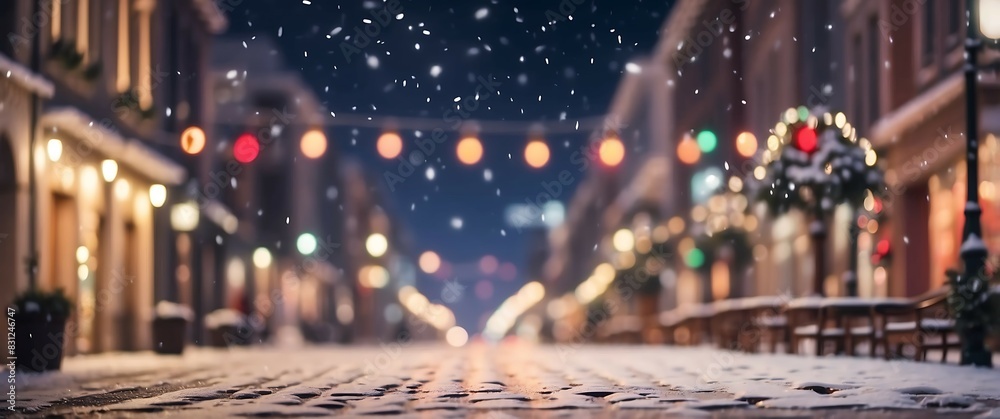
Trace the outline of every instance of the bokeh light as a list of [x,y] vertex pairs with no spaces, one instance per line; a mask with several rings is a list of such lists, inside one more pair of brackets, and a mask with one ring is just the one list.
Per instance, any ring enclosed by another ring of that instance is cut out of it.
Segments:
[[738,153],[742,156],[747,158],[751,157],[756,153],[758,146],[757,139],[753,133],[744,131],[737,136],[736,141],[736,148]]
[[635,242],[634,235],[631,230],[623,228],[615,232],[612,239],[613,248],[620,252],[626,252],[630,251],[634,248]]
[[540,140],[532,140],[527,145],[524,152],[525,161],[526,161],[528,165],[534,168],[540,168],[545,166],[549,160],[550,156],[550,152],[549,148],[545,142]]
[[678,159],[684,164],[693,165],[699,161],[701,154],[701,150],[696,141],[688,135],[685,135],[683,139],[678,143],[677,152]]
[[183,131],[180,137],[180,141],[182,150],[189,154],[198,154],[203,150],[206,144],[206,136],[204,132],[200,127],[192,126]]
[[384,255],[388,249],[388,242],[386,237],[382,234],[378,233],[370,234],[366,241],[366,249],[371,256],[376,257],[380,257]]
[[301,139],[300,146],[302,152],[305,157],[312,159],[316,159],[323,156],[327,148],[327,139],[324,133],[318,129],[314,129],[306,132]]
[[238,162],[246,164],[254,161],[259,154],[260,146],[255,136],[249,133],[244,133],[238,137],[234,144],[233,151],[233,156]]
[[459,161],[466,165],[473,165],[477,163],[481,160],[483,153],[483,147],[479,139],[473,136],[463,138],[458,144],[456,150]]
[[459,326],[452,326],[446,333],[445,339],[448,344],[454,347],[461,347],[465,345],[468,341],[469,336],[467,331],[463,328]]
[[718,141],[715,133],[709,130],[703,130],[697,134],[697,143],[702,153],[709,153],[713,151],[717,146]]
[[482,257],[479,261],[479,268],[481,272],[485,275],[490,275],[497,271],[499,264],[497,258],[491,255],[487,255]]
[[386,159],[394,159],[402,152],[403,146],[402,140],[399,135],[393,132],[386,132],[379,137],[376,145],[379,155]]
[[609,136],[601,142],[599,149],[599,156],[602,163],[609,167],[615,167],[623,161],[625,154],[625,149],[623,144],[617,136]]
[[438,271],[441,266],[441,260],[438,254],[432,251],[424,251],[420,256],[418,262],[420,268],[424,272],[428,274],[432,274]]
[[269,250],[263,247],[259,247],[253,252],[252,259],[254,266],[260,269],[265,269],[271,266],[272,260],[272,256]]
[[307,233],[303,233],[297,238],[296,245],[297,249],[301,254],[306,255],[310,255],[316,250],[317,246],[317,241],[314,235]]

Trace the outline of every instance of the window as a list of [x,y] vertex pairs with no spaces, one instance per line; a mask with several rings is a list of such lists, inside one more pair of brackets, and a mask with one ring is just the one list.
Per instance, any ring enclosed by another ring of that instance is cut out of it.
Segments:
[[957,45],[962,37],[960,32],[965,20],[965,7],[964,2],[959,0],[960,1],[950,1],[946,3],[947,10],[946,14],[947,40],[949,48]]
[[924,66],[930,65],[934,60],[934,45],[935,23],[936,18],[935,9],[936,1],[932,0],[926,0],[924,2],[921,38],[921,61]]
[[867,123],[866,128],[870,128],[879,117],[879,88],[880,90],[879,76],[882,66],[880,56],[880,41],[878,21],[877,16],[872,16],[868,23],[867,35],[868,37],[868,57],[866,69],[867,83],[866,87],[868,104],[867,115]]

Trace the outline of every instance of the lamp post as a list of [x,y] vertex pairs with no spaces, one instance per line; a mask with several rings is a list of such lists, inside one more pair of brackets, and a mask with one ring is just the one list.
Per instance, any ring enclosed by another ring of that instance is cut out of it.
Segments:
[[[981,34],[990,37],[1000,37],[993,22],[999,19],[998,12],[998,0],[970,0],[967,7],[968,17],[967,38],[965,42],[965,63],[964,67],[966,100],[966,131],[967,147],[966,158],[967,180],[967,200],[964,211],[965,218],[963,232],[963,240],[960,253],[964,266],[961,283],[974,280],[976,276],[984,273],[987,249],[982,239],[981,218],[981,209],[978,198],[978,132],[979,126],[977,89],[978,53],[982,46],[980,30],[987,31]],[[992,366],[992,354],[984,347],[985,330],[982,325],[961,328],[962,347],[960,364],[965,365]],[[983,12],[982,16],[977,11]]]

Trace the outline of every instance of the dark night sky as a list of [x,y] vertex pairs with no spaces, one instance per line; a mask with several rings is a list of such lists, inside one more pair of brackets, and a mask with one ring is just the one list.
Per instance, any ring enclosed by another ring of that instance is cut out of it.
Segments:
[[[440,118],[456,99],[474,93],[477,76],[491,75],[501,83],[500,95],[482,100],[472,119],[498,121],[558,121],[563,115],[568,122],[605,113],[626,63],[652,51],[671,0],[581,0],[567,19],[551,20],[560,11],[560,0],[488,0],[470,1],[438,0],[398,0],[403,16],[388,23],[368,46],[347,60],[340,45],[384,5],[381,0],[356,1],[244,0],[230,14],[230,35],[252,42],[255,35],[276,38],[292,68],[299,69],[328,109],[338,116],[355,114],[367,117],[408,116]],[[523,277],[528,237],[503,224],[504,207],[543,193],[542,182],[555,181],[562,170],[570,170],[577,181],[584,175],[570,161],[571,152],[580,149],[590,133],[582,130],[576,134],[546,137],[553,155],[545,169],[531,169],[522,161],[526,135],[482,135],[485,151],[484,160],[472,167],[461,166],[454,155],[455,133],[429,157],[435,172],[433,181],[426,176],[427,163],[393,191],[385,190],[392,213],[400,217],[413,240],[414,254],[431,249],[452,263],[472,263],[488,253],[518,266],[520,276],[511,283],[493,279],[495,294],[483,302],[473,294],[477,277],[458,278],[471,298],[455,308],[461,326],[479,331],[485,316],[529,278]],[[382,160],[375,151],[376,130],[343,128],[330,132],[340,153],[358,157],[374,175],[395,168],[399,163]],[[414,130],[402,130],[404,152],[414,146]],[[566,204],[573,191],[569,189],[556,198]],[[454,229],[451,224],[454,217],[462,219],[462,229]],[[441,66],[437,78],[431,75],[433,66]],[[435,281],[423,277],[420,288]],[[489,182],[483,174],[488,169],[493,175]],[[575,5],[574,0],[563,0],[564,6]],[[433,300],[434,290],[422,289]]]

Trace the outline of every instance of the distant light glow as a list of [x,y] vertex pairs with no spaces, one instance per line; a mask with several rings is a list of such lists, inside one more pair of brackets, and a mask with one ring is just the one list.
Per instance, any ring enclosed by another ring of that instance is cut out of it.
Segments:
[[265,269],[271,266],[272,260],[272,256],[269,250],[263,247],[259,247],[253,252],[252,259],[254,266],[260,269]]
[[161,184],[152,184],[149,189],[149,197],[151,205],[156,208],[160,208],[164,205],[166,201],[167,191],[165,186]]
[[366,241],[366,249],[371,256],[376,257],[381,257],[388,251],[388,242],[386,237],[382,234],[378,233],[373,234],[369,235]]
[[458,144],[456,151],[460,162],[466,165],[473,165],[477,163],[481,160],[483,153],[483,147],[479,139],[473,136],[463,138]]
[[260,146],[255,136],[249,133],[244,133],[238,137],[233,146],[233,157],[239,162],[245,164],[253,162],[259,154]]
[[718,142],[717,137],[715,133],[709,130],[703,130],[697,134],[697,142],[698,146],[702,153],[709,153],[715,150]]
[[49,159],[53,162],[57,162],[61,157],[63,150],[63,145],[60,139],[50,139],[47,144],[47,152]]
[[747,158],[751,157],[756,153],[758,146],[757,139],[753,133],[745,131],[738,135],[736,141],[736,149],[740,155]]
[[181,134],[180,141],[182,150],[188,154],[192,154],[192,155],[200,153],[204,148],[206,144],[206,135],[202,129],[196,126],[186,128]]
[[677,152],[677,156],[680,161],[685,164],[692,165],[699,161],[701,154],[701,149],[695,140],[688,135],[685,135],[683,139],[678,143]]
[[424,251],[420,256],[418,262],[419,266],[423,272],[429,274],[433,274],[438,271],[441,265],[441,260],[438,254],[432,251]]
[[599,147],[599,156],[602,163],[609,167],[615,167],[623,161],[625,154],[625,149],[623,144],[617,136],[612,136],[603,139]]
[[317,241],[315,236],[309,233],[302,233],[298,238],[296,242],[296,247],[299,252],[303,255],[310,255],[316,250],[317,246]]
[[385,132],[378,138],[376,146],[378,152],[380,156],[386,159],[392,159],[398,157],[402,151],[403,147],[402,140],[399,135],[393,132]]
[[535,168],[540,168],[545,166],[549,160],[550,156],[550,152],[549,148],[545,142],[540,140],[531,140],[525,148],[524,154],[525,160],[530,167]]
[[302,152],[305,157],[312,159],[316,159],[323,156],[327,148],[327,136],[320,130],[314,129],[306,132],[301,139],[300,146]]
[[630,251],[634,248],[635,242],[634,235],[631,230],[623,228],[615,232],[612,239],[613,248],[620,252],[626,252]]

